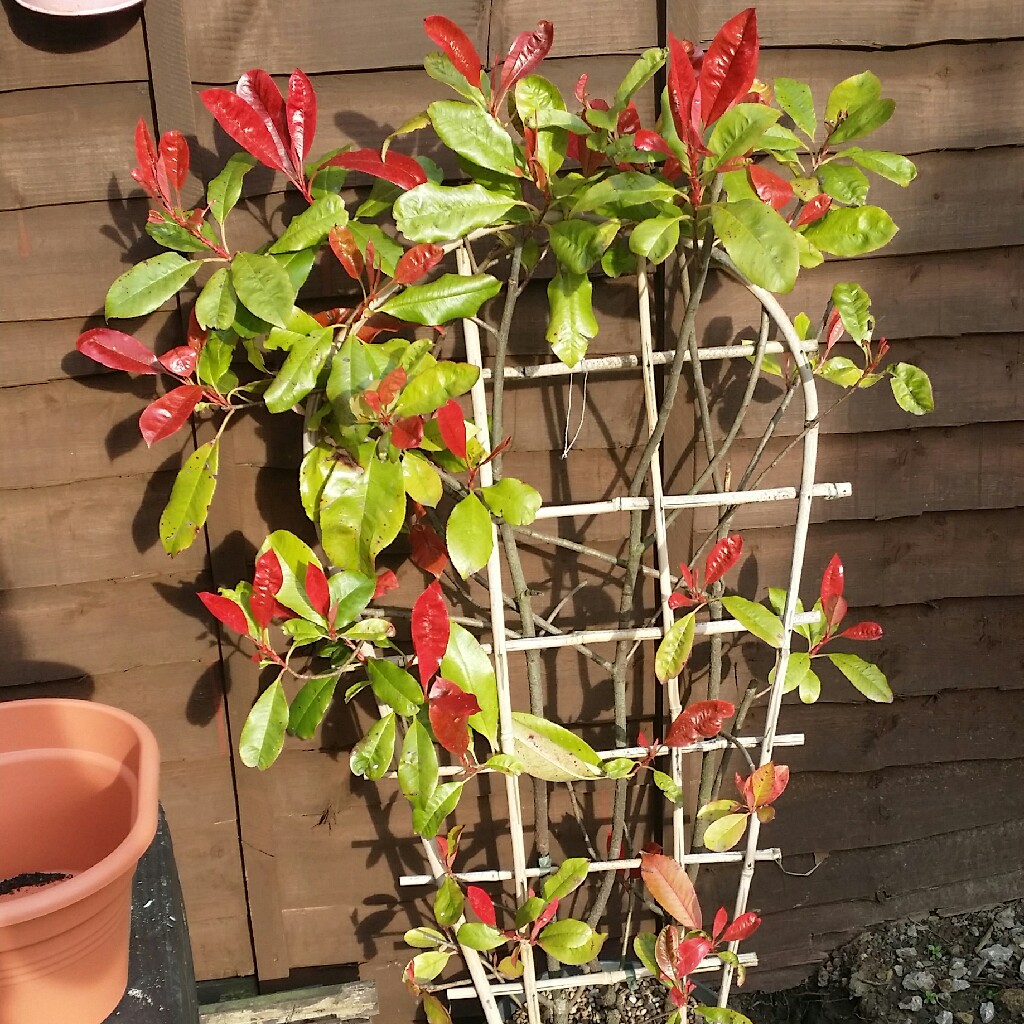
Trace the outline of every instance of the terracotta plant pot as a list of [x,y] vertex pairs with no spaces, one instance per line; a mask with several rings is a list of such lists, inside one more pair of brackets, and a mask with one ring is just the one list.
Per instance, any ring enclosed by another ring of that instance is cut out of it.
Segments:
[[130,929],[132,880],[136,864],[153,839],[157,822],[159,755],[155,738],[144,724],[123,711],[87,701],[44,699],[0,703],[0,880],[38,873],[60,873],[71,877],[42,886],[24,887],[0,897],[0,1024],[100,1024],[113,1010],[126,989]]

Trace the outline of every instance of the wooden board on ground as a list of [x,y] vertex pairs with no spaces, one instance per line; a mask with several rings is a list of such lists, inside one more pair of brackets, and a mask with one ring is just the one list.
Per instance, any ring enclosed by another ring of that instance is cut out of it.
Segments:
[[209,1004],[200,1006],[200,1024],[301,1024],[318,1021],[365,1021],[377,1014],[378,1006],[375,987],[370,983],[361,981],[341,985],[310,988],[229,1001],[223,1004]]

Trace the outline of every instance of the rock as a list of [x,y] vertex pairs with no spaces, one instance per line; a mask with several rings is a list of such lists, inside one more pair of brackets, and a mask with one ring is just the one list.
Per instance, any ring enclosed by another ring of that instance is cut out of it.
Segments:
[[920,995],[914,994],[909,999],[899,1003],[899,1008],[913,1012],[917,1012],[921,1010],[923,1006],[923,1000]]
[[909,991],[929,991],[934,990],[935,984],[935,977],[932,973],[923,970],[919,970],[910,973],[903,977],[902,982],[902,987]]
[[859,978],[853,976],[848,984],[848,988],[852,996],[859,998],[863,997],[871,991],[871,987]]
[[899,977],[903,976],[905,969],[904,965],[900,964],[896,964],[893,968],[894,973]]
[[936,1024],[954,1024],[954,1017],[952,1012],[948,1010],[943,1010],[938,1013],[934,1019]]
[[982,1024],[991,1024],[995,1016],[994,1002],[988,1001],[980,1004],[979,1009],[979,1014]]
[[997,943],[987,947],[983,950],[981,955],[995,966],[1005,966],[1013,954],[1012,948]]
[[1000,1001],[1005,1008],[1013,1015],[1019,1016],[1024,1016],[1024,989],[1009,988],[1003,990],[999,996]]
[[974,1024],[974,1014],[968,1011],[954,1013],[954,1017],[958,1024]]
[[914,947],[903,947],[895,949],[896,956],[900,959],[909,959],[918,955],[918,950]]
[[951,982],[951,987],[950,991],[955,992],[964,991],[970,988],[970,983],[963,979],[953,979]]
[[995,918],[996,924],[1004,928],[1011,929],[1016,925],[1016,919],[1014,911],[1012,907],[1006,907],[999,912]]

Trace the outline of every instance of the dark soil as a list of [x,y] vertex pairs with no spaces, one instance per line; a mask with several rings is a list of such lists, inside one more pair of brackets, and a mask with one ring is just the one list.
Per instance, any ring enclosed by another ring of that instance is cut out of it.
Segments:
[[25,888],[40,887],[68,879],[71,875],[59,872],[35,872],[31,873],[23,873],[0,880],[0,897],[5,896]]

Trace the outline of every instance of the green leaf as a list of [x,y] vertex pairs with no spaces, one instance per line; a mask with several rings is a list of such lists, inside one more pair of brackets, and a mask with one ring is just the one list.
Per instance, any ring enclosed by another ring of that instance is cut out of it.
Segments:
[[318,558],[306,543],[289,531],[279,530],[270,534],[262,544],[257,557],[272,549],[277,556],[282,572],[282,584],[276,596],[278,601],[304,618],[315,621],[320,618],[305,599],[305,582],[307,566],[313,564],[322,570],[322,566]]
[[353,747],[350,757],[350,768],[353,774],[374,781],[381,779],[388,771],[393,760],[396,734],[396,719],[394,714],[388,714],[372,725],[364,738]]
[[856,166],[829,163],[822,166],[818,172],[822,190],[839,202],[850,205],[859,206],[864,204],[869,188],[869,181],[866,175]]
[[636,92],[649,82],[665,63],[667,56],[667,51],[659,46],[647,50],[637,59],[624,78],[616,92],[614,106],[618,108],[624,108]]
[[573,367],[585,356],[589,342],[598,332],[598,324],[592,309],[592,284],[585,275],[560,271],[549,283],[547,291],[550,308],[550,315],[546,338],[551,345],[554,353],[566,366]]
[[540,897],[534,896],[527,899],[516,911],[514,921],[517,930],[522,928],[536,920],[544,910],[549,901]]
[[901,155],[892,152],[865,150],[858,147],[847,147],[840,155],[849,158],[862,167],[903,187],[907,186],[917,177],[917,169],[913,162]]
[[413,809],[413,828],[416,833],[426,839],[433,839],[439,830],[444,819],[453,812],[458,803],[464,783],[460,782],[440,783],[429,798]]
[[689,657],[693,647],[695,632],[695,612],[691,612],[673,623],[658,646],[655,661],[655,675],[663,683],[678,676]]
[[199,355],[196,372],[199,382],[208,385],[223,395],[238,385],[238,378],[231,370],[231,365],[234,354],[236,340],[233,335],[224,335],[211,331]]
[[609,217],[627,214],[630,208],[660,201],[671,202],[678,194],[677,190],[667,183],[661,182],[644,172],[628,171],[614,175],[587,188],[578,198],[572,209],[574,215],[592,211],[605,212]]
[[772,153],[776,159],[793,167],[795,172],[800,173],[800,165],[793,152],[804,147],[798,137],[789,129],[776,123],[767,130],[761,141],[761,148],[766,151]]
[[188,458],[177,475],[167,504],[160,518],[159,534],[162,545],[167,553],[173,556],[188,548],[192,544],[205,522],[215,489],[218,469],[219,445],[215,439],[198,447]]
[[316,385],[320,373],[330,356],[334,332],[332,327],[326,327],[310,335],[290,335],[293,339],[288,356],[264,394],[264,399],[267,409],[272,413],[280,413],[289,410],[309,394]]
[[346,225],[349,219],[344,200],[338,195],[331,193],[316,200],[305,210],[294,217],[282,235],[269,249],[269,253],[289,253],[320,245],[333,227]]
[[[292,702],[289,713],[288,731],[302,739],[310,739],[320,725],[331,703],[338,681],[338,675],[330,675],[306,681]],[[290,620],[299,622],[303,620]]]
[[825,119],[832,122],[839,120],[842,115],[858,109],[878,99],[881,95],[881,83],[877,76],[868,70],[842,81],[833,88],[828,99],[825,112]]
[[394,204],[394,213],[397,226],[404,236],[413,242],[441,242],[461,238],[475,230],[501,223],[507,214],[516,204],[515,198],[488,191],[478,184],[449,187],[426,182],[401,195]]
[[481,922],[472,922],[461,925],[457,931],[457,939],[460,944],[474,950],[483,951],[488,951],[502,945],[506,940],[498,929]]
[[727,612],[752,634],[775,648],[782,646],[783,626],[779,617],[762,605],[739,596],[734,595],[723,598],[723,605]]
[[[197,238],[189,231],[163,213],[163,219],[156,221],[147,221],[145,225],[146,233],[164,248],[176,250],[185,253],[208,252],[215,243],[210,239],[204,242]],[[204,224],[200,230],[204,237],[209,234],[209,227]]]
[[207,189],[207,201],[214,216],[222,224],[229,213],[237,203],[241,194],[243,178],[256,164],[255,158],[246,153],[236,153],[231,156],[223,169],[210,183]]
[[475,106],[455,101],[438,101],[428,105],[427,112],[439,138],[452,151],[479,166],[509,176],[517,176],[518,169],[512,140],[508,133],[491,114]]
[[410,723],[403,745],[398,767],[398,780],[402,792],[411,803],[420,804],[430,799],[438,783],[438,761],[436,749],[429,732],[417,718]]
[[824,261],[824,256],[818,248],[808,241],[804,235],[796,232],[794,236],[798,244],[800,255],[800,266],[803,268],[812,268],[821,265]]
[[544,881],[542,889],[544,900],[548,902],[554,899],[563,899],[577,889],[587,879],[589,862],[586,858],[569,858],[562,862],[555,874],[549,877]]
[[670,217],[658,217],[645,220],[636,225],[629,238],[629,247],[632,252],[643,257],[656,265],[660,264],[672,254],[678,243],[680,232],[680,223],[678,218]]
[[406,250],[382,230],[377,224],[364,224],[354,221],[350,221],[348,227],[357,241],[358,246],[365,259],[368,241],[373,243],[375,263],[389,275],[393,275],[398,261]]
[[271,256],[243,252],[235,256],[231,265],[232,284],[240,301],[254,315],[271,324],[285,328],[294,303],[295,293],[286,270]]
[[412,959],[412,970],[414,981],[418,983],[425,983],[434,980],[443,970],[453,953],[448,951],[437,950],[418,954]]
[[468,392],[479,377],[479,368],[465,363],[442,361],[430,366],[410,380],[399,397],[394,408],[394,415],[400,417],[432,414],[450,399],[458,397]]
[[444,944],[448,941],[443,934],[435,929],[427,927],[417,927],[406,932],[403,937],[404,941],[409,945],[415,948],[430,949]]
[[513,712],[514,753],[523,763],[525,772],[533,777],[553,782],[563,782],[599,778],[603,773],[602,762],[594,750],[581,739],[563,727],[524,712]]
[[615,278],[625,275],[634,275],[637,271],[637,262],[635,256],[629,249],[627,244],[617,244],[610,247],[601,259],[601,268],[608,277]]
[[567,919],[552,922],[539,933],[538,943],[548,954],[563,963],[571,965],[580,965],[589,962],[597,957],[607,936],[596,932],[585,922],[573,919]]
[[883,672],[874,665],[855,655],[849,654],[829,654],[828,658],[854,686],[862,694],[873,702],[892,703],[893,695]]
[[488,740],[492,748],[497,748],[498,714],[498,697],[495,673],[490,660],[477,639],[467,630],[456,622],[451,622],[448,645],[440,666],[441,675],[455,684],[461,689],[475,696],[481,710],[468,719],[469,725]]
[[896,233],[898,229],[887,212],[875,205],[849,208],[832,209],[822,218],[805,229],[804,235],[821,250],[842,257],[853,257],[877,250],[889,242]]
[[870,312],[870,296],[860,285],[850,282],[840,282],[834,285],[832,292],[832,300],[839,313],[843,326],[853,339],[859,343],[863,342],[869,335],[873,322]]
[[811,90],[806,83],[788,78],[783,77],[774,79],[775,97],[780,106],[800,130],[812,140],[817,128],[817,122]]
[[843,356],[837,356],[826,360],[817,368],[816,373],[832,383],[844,388],[854,387],[862,378],[862,370],[850,358]]
[[329,579],[329,589],[331,605],[336,608],[336,622],[339,627],[355,621],[370,601],[376,586],[376,579],[356,572],[343,571],[333,573]]
[[700,1005],[695,1008],[696,1013],[712,1024],[751,1024],[750,1020],[740,1012],[727,1008]]
[[424,699],[421,686],[412,676],[397,665],[380,659],[369,659],[366,666],[374,693],[380,702],[387,705],[404,717],[412,717],[416,715]]
[[232,285],[228,268],[222,267],[213,274],[201,292],[195,304],[195,313],[200,326],[206,329],[214,328],[222,330],[228,330],[236,317],[237,299]]
[[154,311],[174,295],[196,274],[203,264],[198,261],[191,261],[174,252],[165,252],[139,263],[116,279],[107,293],[105,305],[106,319],[139,317]]
[[424,69],[428,76],[439,82],[448,86],[458,93],[478,104],[482,107],[486,107],[486,103],[480,90],[470,84],[462,73],[457,70],[449,57],[441,52],[433,52],[426,55],[423,62]]
[[[789,657],[783,689],[783,693],[789,693],[799,688],[810,669],[811,659],[808,652],[794,652]],[[776,666],[769,671],[768,682],[773,685],[776,677]]]
[[832,132],[830,140],[833,143],[847,142],[869,134],[888,121],[893,115],[896,103],[890,99],[876,99],[850,112],[849,116]]
[[434,914],[436,923],[442,927],[451,927],[462,916],[464,904],[464,895],[458,884],[452,877],[447,876],[439,888],[434,903]]
[[786,222],[774,209],[755,200],[743,200],[736,202],[715,204],[712,208],[712,218],[715,231],[735,264],[752,282],[773,292],[787,293],[793,289],[799,268],[799,251],[795,235]]
[[748,815],[744,813],[730,813],[718,818],[710,824],[705,832],[703,841],[706,848],[713,852],[723,852],[731,849],[738,844],[746,829]]
[[656,936],[652,933],[641,932],[634,939],[633,947],[636,954],[641,963],[656,977],[660,976],[660,971],[655,954]]
[[922,415],[934,411],[934,401],[931,383],[927,374],[916,366],[906,363],[899,363],[889,368],[891,375],[890,383],[895,399],[903,410],[915,415]]
[[493,539],[491,519],[485,507],[475,495],[471,493],[460,500],[450,514],[446,530],[446,545],[453,564],[463,579],[467,578],[486,564],[492,551]]
[[432,508],[436,507],[442,496],[443,485],[436,469],[423,455],[413,451],[406,451],[402,457],[403,477],[406,493],[415,501]]
[[614,240],[621,224],[616,220],[609,220],[598,223],[577,219],[567,219],[551,225],[549,232],[551,247],[559,264],[574,274],[586,274],[601,257]]
[[426,284],[410,286],[390,299],[380,307],[380,311],[405,321],[426,325],[439,325],[457,319],[475,316],[482,304],[500,291],[501,283],[495,278],[485,274],[469,276],[447,274]]
[[514,526],[526,526],[532,524],[542,503],[541,495],[532,487],[515,478],[505,477],[497,483],[481,488],[481,493],[485,502],[493,514],[500,517]]
[[710,162],[711,168],[716,168],[736,158],[746,154],[757,146],[770,126],[774,124],[781,116],[780,112],[763,104],[753,103],[740,103],[725,112],[716,123],[707,144],[713,158]]
[[239,748],[240,759],[246,766],[266,770],[276,760],[283,748],[285,730],[289,721],[289,708],[287,698],[280,680],[275,680],[256,701],[249,713],[240,735]]
[[613,758],[603,762],[603,767],[606,778],[625,778],[631,776],[636,768],[636,762],[630,758],[622,757],[620,758]]
[[814,703],[819,699],[821,690],[821,684],[820,679],[814,671],[809,669],[800,679],[798,688],[800,700],[806,704],[810,704]]
[[663,772],[656,770],[652,770],[654,781],[658,789],[673,803],[681,803],[683,795],[681,786],[673,780],[671,776]]
[[484,762],[483,767],[499,773],[515,777],[521,774],[524,769],[521,761],[517,758],[511,755],[503,754],[494,754]]

